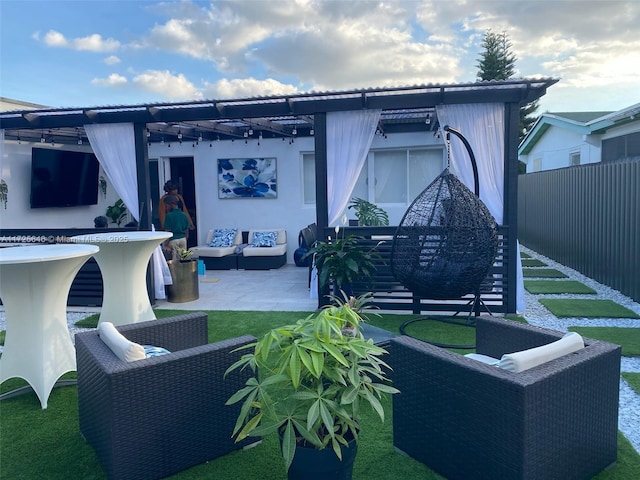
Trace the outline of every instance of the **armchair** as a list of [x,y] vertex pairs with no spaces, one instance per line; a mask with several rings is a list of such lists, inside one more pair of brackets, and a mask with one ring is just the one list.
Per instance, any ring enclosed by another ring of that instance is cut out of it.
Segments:
[[164,477],[246,446],[250,442],[234,443],[231,434],[240,409],[225,405],[226,400],[245,384],[249,372],[240,372],[223,379],[224,371],[243,354],[233,350],[254,340],[249,335],[208,345],[206,314],[200,312],[121,326],[117,329],[132,342],[167,348],[171,353],[130,362],[120,360],[100,338],[97,331],[76,334],[79,421],[81,434],[93,447],[109,479],[153,480]]
[[[616,461],[619,380],[621,347],[608,343],[585,338],[585,348],[519,373],[510,372],[411,338],[404,336],[392,339],[389,347],[394,386],[402,392],[393,398],[394,446],[449,479],[563,479],[589,479]],[[497,318],[477,317],[476,352],[499,359],[503,354],[539,346],[561,339],[562,333]]]

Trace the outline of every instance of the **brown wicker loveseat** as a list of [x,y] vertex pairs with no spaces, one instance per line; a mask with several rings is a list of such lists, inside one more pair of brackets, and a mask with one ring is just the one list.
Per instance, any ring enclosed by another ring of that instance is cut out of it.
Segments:
[[246,446],[247,442],[235,443],[231,436],[240,407],[225,406],[226,400],[245,384],[249,372],[243,372],[223,378],[224,371],[243,354],[233,350],[254,340],[249,335],[208,345],[206,313],[199,312],[117,327],[122,334],[133,342],[163,347],[172,353],[131,362],[120,360],[103,342],[96,331],[76,334],[76,345],[80,433],[93,447],[109,479],[127,479],[144,480],[159,479]]
[[[397,449],[422,462],[448,479],[562,479],[589,479],[616,461],[620,363],[621,347],[608,343],[584,338],[585,348],[522,372],[513,373],[408,337],[393,338],[389,347],[394,386],[402,392],[393,398],[394,445]],[[496,318],[478,317],[476,339],[477,353],[499,358],[505,353],[520,351],[550,343],[562,337],[562,333]]]

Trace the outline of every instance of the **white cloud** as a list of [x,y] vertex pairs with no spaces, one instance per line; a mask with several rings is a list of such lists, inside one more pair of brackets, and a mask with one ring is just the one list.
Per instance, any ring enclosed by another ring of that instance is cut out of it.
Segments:
[[107,65],[113,65],[117,64],[121,62],[120,58],[114,55],[110,55],[112,56],[109,56],[104,59],[104,63]]
[[218,99],[243,98],[254,96],[258,91],[260,95],[284,95],[297,93],[298,89],[294,85],[288,84],[284,84],[274,79],[258,80],[254,78],[243,78],[241,79],[222,79],[214,83],[205,82],[205,86],[203,92],[206,98]]
[[103,39],[100,34],[93,34],[86,37],[72,39],[73,46],[76,50],[80,50],[96,52],[110,52],[118,50],[121,43],[111,38],[107,39]]
[[90,82],[94,85],[104,87],[108,87],[124,85],[128,82],[127,78],[118,74],[113,73],[106,78],[95,78]]
[[44,43],[50,47],[69,48],[80,51],[105,52],[111,52],[119,49],[120,45],[118,41],[111,38],[104,40],[100,34],[94,34],[84,37],[72,39],[68,39],[61,33],[54,30],[49,30],[44,38]]
[[195,87],[183,74],[176,75],[168,71],[149,70],[137,75],[133,79],[133,83],[143,90],[160,94],[166,98],[174,100],[194,100],[203,98],[202,92]]
[[44,41],[46,45],[53,47],[64,47],[68,46],[68,42],[64,36],[64,35],[59,32],[51,30],[45,34]]

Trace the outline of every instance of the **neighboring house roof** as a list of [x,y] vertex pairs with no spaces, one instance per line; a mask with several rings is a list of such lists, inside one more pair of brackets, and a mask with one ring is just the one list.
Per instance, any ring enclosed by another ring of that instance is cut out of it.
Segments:
[[33,110],[47,108],[47,106],[23,101],[0,96],[0,111],[10,111],[18,109],[27,110]]
[[518,155],[527,155],[533,148],[551,126],[555,126],[584,135],[595,134],[601,134],[614,127],[617,127],[633,121],[639,121],[640,117],[640,103],[638,103],[620,110],[612,112],[572,112],[544,113],[538,118],[533,127],[521,143],[518,150]]

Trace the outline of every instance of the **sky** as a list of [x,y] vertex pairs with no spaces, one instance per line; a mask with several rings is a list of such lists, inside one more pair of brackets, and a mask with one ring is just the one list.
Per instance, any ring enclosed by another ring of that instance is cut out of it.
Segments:
[[55,107],[80,107],[235,98],[323,91],[430,84],[468,83],[476,81],[483,37],[488,29],[497,33],[506,32],[512,44],[518,78],[559,78],[541,100],[538,112],[615,111],[640,102],[640,0],[591,0],[442,0],[430,1],[408,0],[247,0],[225,1],[167,0],[0,0],[0,96]]

